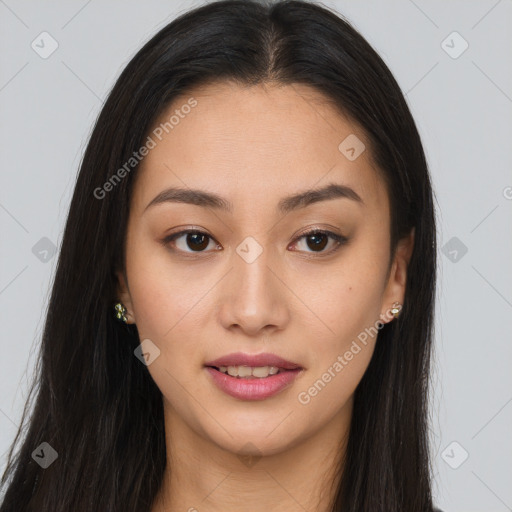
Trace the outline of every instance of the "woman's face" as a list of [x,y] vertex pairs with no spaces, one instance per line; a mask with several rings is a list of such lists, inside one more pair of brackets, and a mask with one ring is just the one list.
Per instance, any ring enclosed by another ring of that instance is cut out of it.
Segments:
[[[412,237],[400,244],[388,276],[390,232],[388,199],[384,184],[371,164],[367,139],[359,127],[348,122],[313,90],[303,85],[243,88],[225,83],[198,89],[175,100],[149,134],[148,151],[138,170],[128,223],[126,266],[127,283],[119,272],[119,297],[126,307],[130,324],[135,322],[149,357],[148,370],[163,394],[167,420],[231,452],[277,453],[300,443],[337,421],[347,422],[351,412],[353,394],[368,365],[375,346],[378,321],[390,322],[389,311],[394,301],[403,302],[406,266],[412,250]],[[269,378],[249,382],[209,370],[204,364],[231,353],[274,354],[301,367],[284,387],[269,396]],[[186,192],[198,190],[224,198],[221,203],[198,198],[192,204],[185,199],[151,202],[170,187]],[[284,200],[289,197],[329,186],[337,193],[310,195],[300,200]],[[345,238],[341,244],[326,234],[302,236],[310,230],[325,230]],[[215,382],[228,381],[231,389],[238,384],[242,395],[223,391]],[[201,234],[178,234],[187,230],[198,230]],[[264,393],[254,393],[255,383]]]

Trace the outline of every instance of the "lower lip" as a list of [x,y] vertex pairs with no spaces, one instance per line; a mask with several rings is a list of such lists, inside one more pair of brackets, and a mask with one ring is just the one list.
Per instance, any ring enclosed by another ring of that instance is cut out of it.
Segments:
[[289,370],[263,378],[237,378],[221,372],[211,367],[206,367],[217,387],[229,395],[244,400],[263,400],[277,394],[282,391],[290,385],[301,371],[301,369]]

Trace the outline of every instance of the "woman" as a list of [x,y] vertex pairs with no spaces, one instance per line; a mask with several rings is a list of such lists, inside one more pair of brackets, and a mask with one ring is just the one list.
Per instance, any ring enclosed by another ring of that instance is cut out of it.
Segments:
[[380,57],[346,20],[320,5],[299,1],[276,2],[267,6],[255,1],[229,0],[211,3],[181,15],[155,35],[125,67],[103,107],[85,151],[68,216],[43,335],[37,396],[24,439],[14,457],[14,442],[2,483],[6,488],[2,511],[91,511],[238,510],[385,511],[429,512],[433,510],[428,446],[427,397],[434,314],[436,235],[433,193],[424,152],[416,126],[397,83]]

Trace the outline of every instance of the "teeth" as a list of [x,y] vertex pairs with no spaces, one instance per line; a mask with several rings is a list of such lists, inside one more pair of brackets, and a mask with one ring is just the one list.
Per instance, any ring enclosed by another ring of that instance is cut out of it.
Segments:
[[244,378],[250,377],[263,378],[280,373],[281,370],[277,367],[269,366],[259,367],[237,366],[222,366],[218,369],[224,373],[228,373],[230,376]]

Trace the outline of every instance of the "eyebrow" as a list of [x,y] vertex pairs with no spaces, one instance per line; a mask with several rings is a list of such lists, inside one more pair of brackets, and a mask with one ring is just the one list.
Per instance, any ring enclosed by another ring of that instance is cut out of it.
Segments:
[[[343,198],[351,199],[362,206],[364,202],[360,196],[351,188],[347,186],[335,183],[331,183],[321,188],[313,189],[287,196],[281,199],[278,204],[277,209],[280,213],[284,214],[304,208],[312,204],[322,201]],[[169,202],[174,203],[185,203],[229,212],[233,212],[233,206],[231,202],[215,193],[197,189],[171,187],[162,191],[154,198],[150,202],[145,208],[144,212],[149,208],[156,205]]]

